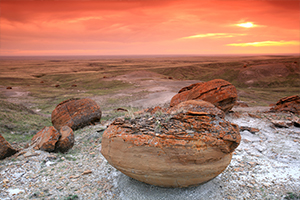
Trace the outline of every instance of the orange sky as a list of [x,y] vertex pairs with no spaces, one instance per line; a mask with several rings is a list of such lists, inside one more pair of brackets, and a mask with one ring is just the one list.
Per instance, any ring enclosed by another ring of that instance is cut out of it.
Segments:
[[265,54],[300,53],[300,0],[295,0],[101,0],[93,1],[83,0],[79,1],[71,0],[58,1],[54,0],[0,0],[0,55],[120,55],[143,54]]

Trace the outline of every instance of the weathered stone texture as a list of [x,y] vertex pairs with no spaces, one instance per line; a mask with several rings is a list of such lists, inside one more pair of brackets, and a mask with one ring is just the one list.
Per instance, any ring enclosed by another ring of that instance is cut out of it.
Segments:
[[96,102],[90,99],[86,98],[87,99],[70,99],[62,102],[56,106],[52,113],[51,118],[53,126],[58,130],[59,130],[64,126],[69,126],[72,130],[76,130],[83,127],[100,121],[102,112],[101,111],[100,106],[98,106]]
[[271,108],[270,111],[289,112],[291,112],[296,114],[300,114],[300,97],[298,95],[295,95],[291,96],[285,97],[279,100],[274,107]]
[[[117,118],[107,129],[103,135],[101,152],[109,163],[125,174],[133,178],[146,183],[164,187],[186,187],[203,183],[215,177],[223,171],[231,161],[232,153],[239,144],[241,139],[237,126],[226,121],[220,117],[220,110],[216,108],[210,103],[201,101],[188,101],[177,106],[177,111],[172,108],[173,110],[157,115],[149,115],[145,114],[132,119],[125,119]],[[216,113],[212,112],[214,108]]]
[[62,153],[66,152],[73,147],[75,141],[74,139],[74,135],[73,131],[70,127],[66,126],[63,126],[60,130],[61,137],[60,138],[56,144],[55,150],[58,151],[62,152]]
[[35,135],[33,137],[31,140],[31,145],[35,149],[41,150],[49,152],[59,152],[57,151],[64,153],[66,152],[73,147],[74,143],[74,135],[73,131],[70,127],[66,126],[64,126],[58,131],[52,126],[50,127],[45,127]]
[[225,112],[229,111],[234,105],[237,99],[237,91],[235,87],[230,83],[224,80],[220,79],[216,79],[203,83],[197,83],[183,88],[172,98],[170,103],[170,107],[172,107],[184,101],[190,100],[194,100],[199,99],[207,101],[213,104]]
[[5,158],[13,155],[18,152],[18,150],[12,147],[9,142],[6,141],[4,137],[0,134],[0,160],[4,159]]
[[33,137],[31,140],[31,146],[34,146],[34,150],[35,149],[43,150],[48,152],[52,152],[55,150],[55,146],[61,135],[53,126],[49,127],[45,127],[35,135]]

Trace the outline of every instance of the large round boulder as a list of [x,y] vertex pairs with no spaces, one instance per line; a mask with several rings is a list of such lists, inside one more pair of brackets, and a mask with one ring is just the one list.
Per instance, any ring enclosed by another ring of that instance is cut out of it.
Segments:
[[213,104],[225,112],[229,111],[235,104],[238,96],[237,95],[237,91],[234,85],[224,80],[220,79],[215,79],[210,81],[202,83],[197,83],[183,88],[172,98],[170,103],[170,107],[172,107],[184,101],[190,100],[194,100],[199,99],[207,101]]
[[106,130],[103,135],[101,152],[110,164],[126,175],[140,181],[150,184],[165,187],[186,187],[200,184],[212,179],[222,172],[230,163],[234,149],[239,145],[241,138],[239,132],[238,126],[224,120],[222,111],[215,107],[211,103],[199,100],[191,100],[180,104],[166,112],[158,112],[152,115],[148,113],[141,114],[133,119],[123,118],[117,118]]
[[85,126],[93,124],[100,121],[102,112],[101,111],[100,106],[98,106],[96,102],[90,99],[86,98],[84,99],[70,99],[62,102],[56,106],[52,113],[51,118],[53,126],[58,130],[59,130],[64,126],[69,126],[72,130],[76,130]]

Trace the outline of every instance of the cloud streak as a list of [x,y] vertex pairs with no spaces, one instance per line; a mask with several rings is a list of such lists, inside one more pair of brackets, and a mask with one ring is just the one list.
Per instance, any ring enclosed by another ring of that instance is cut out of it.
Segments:
[[227,46],[246,47],[249,46],[257,47],[272,46],[289,46],[300,45],[300,42],[298,41],[285,41],[281,40],[283,41],[265,41],[257,42],[241,43],[237,43],[227,44]]
[[244,36],[248,34],[229,33],[207,33],[205,34],[200,34],[184,37],[180,38],[183,39],[188,39],[203,38],[228,38],[240,36]]

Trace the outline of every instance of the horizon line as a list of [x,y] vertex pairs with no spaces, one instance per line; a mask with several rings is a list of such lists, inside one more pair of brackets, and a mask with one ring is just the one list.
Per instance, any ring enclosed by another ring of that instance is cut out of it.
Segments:
[[76,54],[56,55],[0,55],[0,57],[46,57],[72,57],[76,56],[85,57],[87,56],[92,57],[115,57],[119,56],[122,57],[131,56],[138,57],[147,56],[145,57],[157,56],[161,57],[166,56],[260,56],[273,55],[271,56],[278,55],[276,56],[285,55],[283,56],[290,55],[300,55],[300,53],[243,53],[237,54],[227,53],[219,53],[217,54],[111,54],[97,55],[93,54],[89,55],[80,54]]

